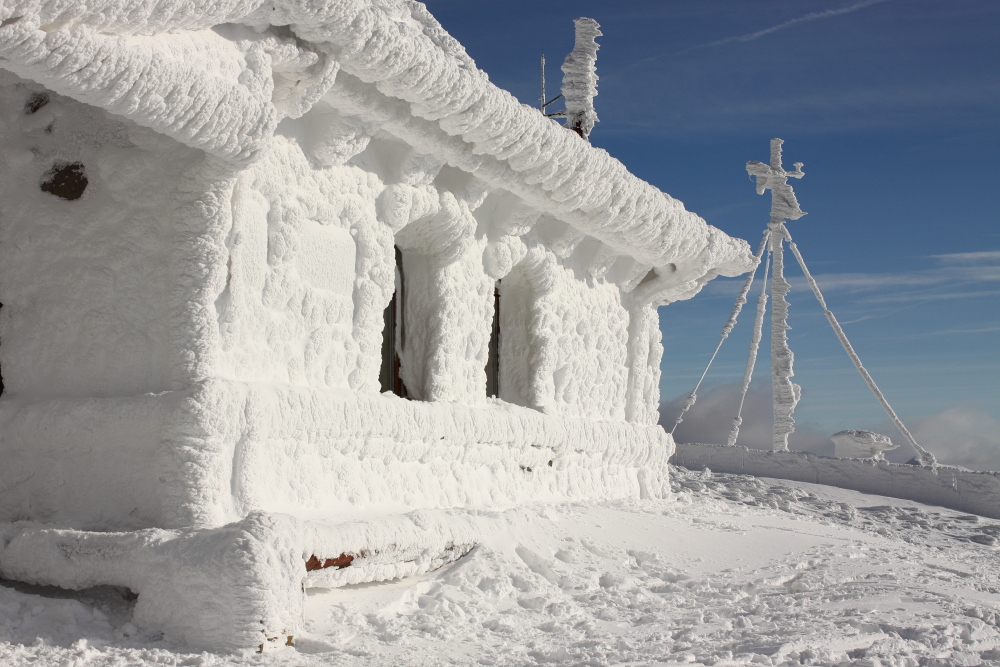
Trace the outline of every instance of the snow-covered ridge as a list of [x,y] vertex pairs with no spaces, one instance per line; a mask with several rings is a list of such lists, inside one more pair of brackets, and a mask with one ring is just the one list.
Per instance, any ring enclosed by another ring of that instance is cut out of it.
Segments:
[[687,298],[715,275],[737,275],[751,267],[748,245],[717,230],[668,195],[629,173],[622,163],[495,86],[420,3],[403,0],[350,0],[313,3],[220,0],[191,4],[146,0],[54,2],[9,0],[0,4],[0,66],[63,94],[122,116],[236,164],[254,160],[269,144],[282,117],[300,118],[348,74],[380,97],[406,102],[410,118],[428,121],[424,134],[432,144],[448,137],[458,139],[466,156],[442,155],[451,165],[485,178],[490,186],[529,193],[537,208],[606,244],[611,250],[657,270],[656,300]]

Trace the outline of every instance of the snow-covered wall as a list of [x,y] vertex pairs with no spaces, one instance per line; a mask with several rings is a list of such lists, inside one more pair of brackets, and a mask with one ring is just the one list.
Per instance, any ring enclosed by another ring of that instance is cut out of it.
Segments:
[[180,279],[179,246],[194,250],[206,228],[184,238],[189,210],[218,180],[204,177],[209,156],[93,107],[70,100],[0,71],[0,160],[3,166],[0,191],[0,321],[3,331],[1,357],[6,393],[24,398],[120,396],[170,390],[185,372],[173,336],[189,316],[182,311],[190,293]]
[[623,307],[621,291],[613,284],[589,284],[579,278],[551,251],[536,246],[501,283],[501,305],[502,359],[509,362],[501,365],[501,398],[515,404],[535,407],[548,413],[606,419],[625,420],[629,312]]

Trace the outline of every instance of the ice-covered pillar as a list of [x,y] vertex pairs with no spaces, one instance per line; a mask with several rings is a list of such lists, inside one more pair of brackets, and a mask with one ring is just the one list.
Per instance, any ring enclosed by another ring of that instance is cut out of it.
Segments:
[[656,303],[634,302],[629,305],[628,358],[629,375],[626,396],[626,420],[633,423],[654,424],[658,421],[660,366],[663,350],[657,307]]
[[400,340],[400,372],[409,396],[417,400],[457,402],[467,404],[484,403],[486,399],[486,365],[493,315],[493,299],[494,279],[484,273],[482,258],[486,239],[475,239],[476,221],[471,211],[483,198],[461,199],[448,191],[435,191],[429,214],[403,227],[395,236],[396,245],[402,250],[403,304],[403,333]]
[[598,118],[594,108],[593,99],[597,94],[596,56],[599,46],[596,42],[596,37],[601,36],[598,23],[593,19],[581,17],[575,20],[575,42],[573,51],[567,56],[561,68],[564,73],[562,84],[562,91],[566,104],[566,127],[576,132],[583,138],[588,138]]
[[772,194],[771,216],[768,225],[771,232],[771,248],[773,255],[773,275],[771,284],[772,308],[771,352],[772,356],[772,385],[774,418],[773,451],[788,451],[788,436],[794,431],[793,413],[801,395],[801,388],[792,382],[794,356],[788,345],[787,333],[788,295],[790,286],[783,274],[783,244],[786,237],[785,219],[799,219],[806,214],[800,208],[791,186],[787,182],[787,177],[802,178],[804,174],[801,169],[803,163],[795,163],[795,171],[787,172],[782,168],[781,139],[771,139],[770,165],[755,160],[747,163],[747,172],[756,178],[756,187],[758,194],[763,194],[766,189],[770,189]]

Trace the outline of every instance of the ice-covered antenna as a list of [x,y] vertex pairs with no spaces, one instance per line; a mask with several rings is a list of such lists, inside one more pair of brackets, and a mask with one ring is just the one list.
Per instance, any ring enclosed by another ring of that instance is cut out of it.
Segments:
[[[793,190],[787,181],[788,177],[800,178],[804,176],[801,162],[794,163],[795,171],[785,171],[782,165],[782,139],[771,139],[770,164],[751,160],[746,166],[748,173],[756,179],[756,191],[762,195],[769,188],[772,193],[771,217],[755,259],[758,266],[766,247],[770,246],[773,269],[771,295],[773,299],[772,322],[772,379],[774,420],[773,447],[774,451],[788,451],[788,437],[794,430],[793,412],[800,398],[801,387],[791,382],[793,358],[786,336],[788,305],[786,298],[790,287],[783,274],[783,242],[787,241],[808,283],[838,339],[873,394],[900,432],[914,449],[920,465],[932,467],[937,465],[934,455],[921,447],[896,414],[861,361],[833,313],[828,307],[816,281],[809,271],[797,246],[793,241],[785,225],[785,220],[802,218],[806,214],[799,206]],[[743,380],[742,393],[737,414],[733,421],[727,444],[731,446],[736,444],[742,422],[742,409],[751,381],[762,331],[766,301],[767,262],[765,260],[764,283],[758,300],[753,335]],[[722,345],[735,325],[753,280],[756,267],[747,278],[716,348],[695,388],[686,400],[670,434],[673,434],[697,399],[697,393]]]
[[788,451],[788,437],[794,430],[795,423],[792,415],[801,395],[801,387],[792,382],[794,356],[789,346],[787,336],[787,319],[789,304],[786,298],[791,288],[783,274],[783,243],[786,238],[790,239],[784,224],[786,219],[797,219],[807,214],[800,208],[792,188],[787,181],[788,177],[803,178],[802,163],[795,163],[795,171],[787,172],[782,167],[782,139],[776,138],[770,141],[770,165],[755,161],[747,162],[746,169],[750,175],[756,177],[756,189],[758,194],[763,194],[766,189],[771,189],[772,203],[769,223],[772,264],[771,295],[772,299],[771,340],[773,408],[774,412],[773,451]]
[[567,120],[566,127],[576,132],[583,138],[588,138],[598,118],[594,109],[593,99],[597,94],[596,56],[599,46],[596,42],[596,37],[601,36],[598,23],[593,19],[582,17],[575,19],[575,43],[573,51],[567,56],[561,68],[564,73],[562,84],[562,94],[565,98],[566,104],[565,116]]
[[747,172],[756,178],[756,188],[759,195],[769,188],[772,193],[771,217],[768,226],[771,233],[771,247],[773,259],[773,273],[771,285],[772,303],[772,381],[774,420],[773,447],[775,451],[788,451],[788,435],[794,431],[793,412],[800,398],[801,388],[791,382],[793,358],[787,339],[787,323],[788,303],[786,299],[790,286],[783,274],[783,242],[787,241],[810,287],[823,309],[828,321],[852,362],[893,423],[913,448],[921,465],[936,466],[935,456],[920,446],[893,410],[854,350],[841,326],[827,305],[818,285],[808,269],[800,252],[785,226],[785,219],[795,220],[804,216],[787,177],[803,178],[802,163],[795,163],[795,171],[787,172],[782,167],[782,139],[771,139],[770,165],[755,160],[747,163]]
[[546,100],[545,65],[545,55],[541,54],[541,86],[540,109],[543,114],[547,117],[554,118],[567,118],[564,111],[549,113],[546,112],[547,107],[563,97],[562,93],[551,100]]
[[799,162],[794,163],[795,170],[789,172],[784,170],[782,166],[782,139],[776,138],[770,141],[770,165],[757,161],[749,161],[746,166],[748,173],[756,178],[756,189],[758,194],[763,194],[766,189],[770,189],[772,193],[772,203],[770,224],[781,224],[786,219],[798,219],[807,214],[800,208],[792,188],[787,181],[788,176],[801,179],[805,174],[802,170],[803,163]]

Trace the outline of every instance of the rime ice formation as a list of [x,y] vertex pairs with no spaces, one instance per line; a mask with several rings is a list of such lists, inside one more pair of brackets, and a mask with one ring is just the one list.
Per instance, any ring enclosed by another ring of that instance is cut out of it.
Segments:
[[[740,313],[747,301],[747,297],[753,282],[757,267],[769,243],[770,231],[767,231],[754,256],[755,269],[749,272],[739,293],[730,316],[724,326],[718,343],[694,389],[685,401],[671,431],[671,436],[683,420],[684,416],[697,401],[697,393],[718,353],[735,326]],[[756,347],[759,342],[759,336],[755,336],[751,349],[751,360],[747,366],[740,406],[741,411],[746,392],[749,386],[753,368],[753,361],[756,357]],[[730,438],[734,443],[742,419],[738,416],[734,422],[733,433]],[[765,296],[758,299],[757,314],[759,320],[762,315]],[[765,288],[767,283],[767,267],[762,280]],[[762,295],[766,293],[762,290]]]
[[572,51],[565,60],[561,68],[564,73],[562,84],[562,92],[566,105],[566,127],[576,132],[584,138],[588,138],[598,118],[594,108],[593,99],[597,94],[596,56],[599,46],[596,42],[596,37],[601,36],[598,22],[589,18],[577,18],[575,22],[575,43]]
[[[787,338],[788,293],[791,287],[784,276],[783,245],[786,241],[839,341],[871,391],[892,421],[917,454],[917,461],[923,466],[936,467],[936,457],[919,445],[891,407],[856,353],[839,323],[827,304],[801,253],[785,226],[785,219],[797,219],[805,215],[799,206],[793,190],[787,182],[788,177],[803,178],[802,163],[795,163],[795,171],[787,172],[782,167],[781,148],[783,140],[776,138],[771,140],[771,154],[770,165],[755,161],[747,162],[747,173],[755,177],[758,195],[768,189],[772,191],[771,217],[762,244],[754,258],[758,264],[764,245],[769,242],[774,265],[771,291],[774,301],[772,316],[772,377],[774,422],[773,429],[773,451],[788,452],[788,436],[795,430],[792,415],[801,395],[801,388],[791,382],[793,358]],[[739,432],[743,402],[752,374],[761,335],[766,296],[763,287],[758,303],[755,327],[743,383],[743,396],[728,439],[728,446],[734,445]],[[710,366],[744,304],[755,270],[748,276],[716,350],[709,362]],[[678,417],[677,424],[696,399],[694,391]],[[836,442],[846,438],[846,432],[841,432]]]
[[794,356],[788,344],[787,334],[788,294],[790,286],[784,276],[783,244],[787,237],[787,231],[784,225],[785,219],[797,219],[805,215],[799,206],[791,187],[787,182],[787,177],[802,178],[801,163],[795,163],[796,171],[788,172],[782,168],[781,147],[783,140],[772,138],[770,164],[753,161],[747,163],[747,172],[756,178],[756,187],[758,194],[763,194],[766,189],[770,189],[772,194],[771,216],[768,225],[771,235],[770,246],[773,268],[771,287],[772,307],[771,352],[774,420],[773,447],[774,451],[788,451],[788,437],[794,430],[794,420],[792,415],[801,396],[801,387],[792,382]]
[[935,456],[918,444],[912,435],[892,408],[861,361],[836,318],[828,306],[815,280],[811,274],[796,244],[788,237],[790,247],[810,287],[822,308],[825,316],[849,357],[871,391],[893,423],[915,451],[917,460],[921,466],[934,468],[937,464]]
[[883,458],[883,452],[896,449],[898,445],[892,443],[891,439],[886,436],[866,430],[843,430],[832,435],[830,439],[834,442],[836,456],[842,458]]
[[[424,571],[459,556],[490,524],[489,513],[540,499],[662,497],[674,441],[656,424],[661,346],[656,307],[693,296],[716,275],[739,275],[754,265],[747,243],[727,236],[578,136],[494,86],[421,4],[402,0],[169,2],[0,0],[0,362],[5,388],[0,404],[0,576],[73,588],[111,582],[139,592],[142,623],[199,647],[267,646],[295,635],[303,586],[358,582]],[[492,349],[499,357],[499,396],[488,397],[486,364]],[[410,400],[381,390],[382,368],[397,372]],[[383,330],[391,303],[396,329]]]
[[[750,386],[763,332],[763,326],[768,295],[767,290],[771,256],[769,254],[766,261],[762,277],[762,282],[756,306],[754,324],[741,389],[741,394],[736,415],[727,438],[727,446],[735,446],[742,423],[742,412],[747,394]],[[770,244],[771,231],[767,230],[761,245]]]

